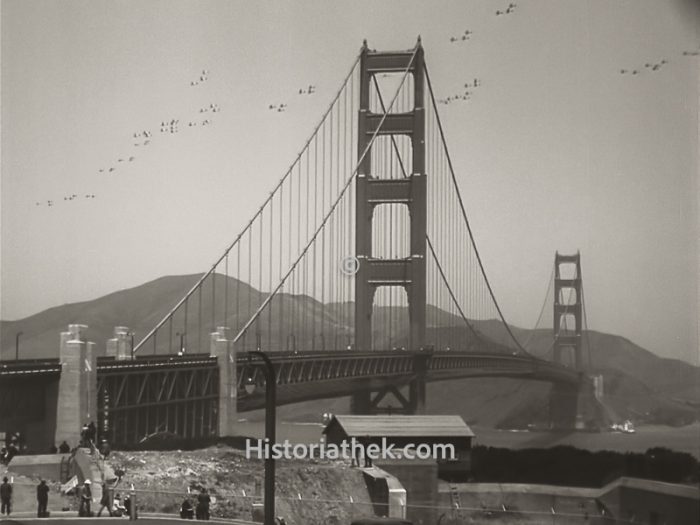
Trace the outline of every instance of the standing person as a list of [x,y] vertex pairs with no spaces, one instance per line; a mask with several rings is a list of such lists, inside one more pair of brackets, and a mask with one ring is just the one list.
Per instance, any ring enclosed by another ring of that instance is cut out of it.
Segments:
[[106,508],[111,518],[113,514],[112,511],[112,500],[110,497],[110,490],[104,482],[102,485],[102,494],[100,502],[100,508],[98,512],[97,516],[100,517],[103,510]]
[[87,437],[90,442],[94,444],[95,444],[97,431],[95,423],[91,421],[88,426],[88,430]]
[[80,497],[79,516],[83,516],[88,517],[91,515],[91,502],[92,498],[91,489],[91,482],[88,478],[83,482],[83,486],[79,492]]
[[81,429],[80,436],[81,436],[80,445],[81,447],[85,447],[89,446],[88,442],[89,438],[88,436],[89,432],[88,424],[84,424]]
[[205,520],[209,520],[209,508],[211,500],[206,488],[202,488],[202,489],[197,499],[198,500],[197,509],[197,519]]
[[10,444],[7,449],[6,458],[6,462],[8,465],[12,458],[19,454],[19,449],[17,448],[16,441],[13,440]]
[[48,517],[47,507],[48,501],[49,488],[46,484],[46,481],[42,479],[37,487],[37,500],[38,504],[37,517],[41,518]]
[[103,458],[107,458],[109,455],[111,451],[109,444],[106,439],[102,439],[101,442],[100,448],[99,450]]
[[9,516],[11,512],[11,506],[12,494],[13,490],[12,485],[8,483],[8,478],[3,476],[3,482],[0,486],[0,514],[5,514]]
[[123,505],[125,509],[125,512],[127,516],[131,517],[132,513],[132,503],[131,498],[129,494],[128,494],[124,497],[123,501]]

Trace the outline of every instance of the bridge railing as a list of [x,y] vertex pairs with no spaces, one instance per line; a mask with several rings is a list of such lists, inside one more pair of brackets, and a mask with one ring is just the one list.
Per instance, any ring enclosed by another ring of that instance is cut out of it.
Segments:
[[[601,511],[592,498],[585,499],[554,495],[529,501],[517,498],[511,493],[489,493],[460,504],[448,502],[446,493],[444,497],[431,504],[400,504],[392,506],[392,512],[419,513],[433,516],[442,523],[484,522],[498,520],[521,520],[534,523],[563,523],[575,525],[630,523],[636,522],[610,516]],[[349,523],[355,519],[390,514],[389,504],[369,501],[367,495],[347,495],[340,496],[333,494],[323,496],[307,487],[282,484],[278,487],[275,502],[276,515],[285,519],[287,524],[302,523],[306,525],[326,525],[330,523]],[[209,514],[211,519],[235,519],[257,521],[262,515],[263,498],[252,481],[241,483],[224,483],[207,487],[211,500]],[[190,489],[184,488],[176,489],[165,474],[161,479],[170,487],[159,490],[138,486],[132,491],[128,488],[119,495],[136,494],[139,516],[156,515],[179,517],[183,501],[188,501],[196,514],[197,500],[202,484],[197,481],[190,482]],[[257,484],[262,486],[262,476],[256,475]]]
[[[638,520],[612,516],[604,512],[593,498],[578,498],[556,495],[527,500],[506,492],[486,493],[466,501],[463,493],[461,504],[449,503],[447,493],[440,492],[441,498],[434,505],[404,504],[405,512],[429,511],[439,523],[490,522],[498,520],[534,523],[545,523],[581,525],[636,524]],[[280,486],[276,496],[276,514],[289,524],[324,525],[331,523],[349,523],[354,519],[388,514],[388,505],[369,501],[366,495],[321,496],[307,487]],[[195,509],[202,482],[193,478],[192,472],[185,475],[190,481],[172,480],[173,474],[162,472],[149,483],[137,483],[132,492],[130,482],[121,483],[111,490],[122,498],[128,494],[135,494],[140,517],[157,516],[179,518],[181,505],[186,498]],[[259,464],[259,473],[240,483],[226,482],[207,486],[212,499],[210,510],[211,519],[236,519],[250,521],[261,515],[263,498],[256,490],[255,485],[262,486],[262,464]],[[13,484],[13,514],[18,520],[36,514],[36,483],[17,479]],[[78,516],[78,498],[73,494],[62,494],[59,483],[49,481],[48,511],[55,517]],[[99,502],[93,500],[92,511],[96,512],[100,507]],[[152,485],[162,485],[163,489],[153,489]]]

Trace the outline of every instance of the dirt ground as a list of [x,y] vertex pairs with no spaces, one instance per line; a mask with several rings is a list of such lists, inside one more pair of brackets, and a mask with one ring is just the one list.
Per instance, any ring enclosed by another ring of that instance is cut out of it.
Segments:
[[[196,505],[196,497],[202,488],[206,488],[212,497],[211,517],[251,519],[254,505],[263,503],[261,498],[264,476],[264,461],[247,459],[241,451],[221,445],[194,451],[179,451],[113,452],[108,459],[113,469],[123,469],[125,473],[116,491],[131,489],[132,483],[136,490],[139,508],[144,512],[177,513],[185,497]],[[284,517],[289,525],[308,525],[350,522],[352,518],[372,513],[362,473],[341,462],[330,462],[278,460],[276,464],[276,515]]]

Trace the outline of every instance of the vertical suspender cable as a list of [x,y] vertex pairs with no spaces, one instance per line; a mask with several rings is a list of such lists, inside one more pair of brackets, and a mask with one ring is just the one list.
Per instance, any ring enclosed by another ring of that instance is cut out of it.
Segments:
[[[274,197],[270,202],[269,239],[268,268],[268,288],[271,292],[273,286],[272,282],[273,266],[273,247],[274,215]],[[272,303],[268,313],[268,341],[267,350],[272,351]]]

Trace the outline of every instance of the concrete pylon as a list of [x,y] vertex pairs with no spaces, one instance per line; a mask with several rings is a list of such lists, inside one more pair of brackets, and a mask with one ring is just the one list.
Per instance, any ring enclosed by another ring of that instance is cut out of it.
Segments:
[[128,327],[122,326],[117,326],[114,330],[114,338],[107,340],[106,345],[106,355],[109,357],[113,357],[117,360],[129,360],[132,358],[131,353],[131,333]]
[[218,436],[234,436],[234,429],[237,418],[237,379],[236,352],[232,343],[229,338],[229,327],[217,327],[217,331],[210,334],[210,355],[217,358],[219,373],[218,432]]
[[67,332],[61,332],[59,356],[62,367],[58,387],[57,416],[54,443],[60,443],[65,440],[70,446],[75,446],[79,443],[81,427],[91,421],[97,421],[97,372],[95,344],[86,341],[84,336],[87,326],[78,324],[70,324]]

